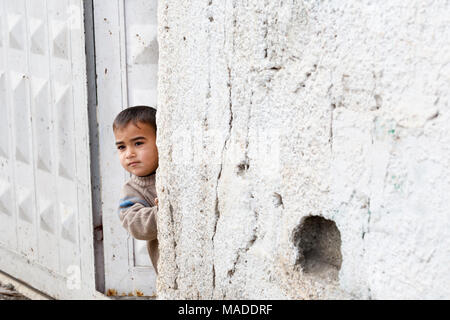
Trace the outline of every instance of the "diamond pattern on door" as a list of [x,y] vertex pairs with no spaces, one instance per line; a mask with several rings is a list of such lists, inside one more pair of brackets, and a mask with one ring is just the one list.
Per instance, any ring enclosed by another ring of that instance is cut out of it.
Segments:
[[34,123],[37,154],[37,165],[38,169],[51,173],[52,164],[51,155],[51,131],[52,123],[50,115],[50,91],[48,80],[35,77],[31,81],[32,95],[32,99],[34,103]]
[[73,150],[73,125],[72,106],[73,104],[71,88],[70,86],[64,86],[59,84],[55,84],[54,93],[56,100],[55,104],[57,116],[57,129],[59,157],[58,172],[59,175],[68,179],[72,179],[74,172],[74,163],[73,159],[74,155]]
[[34,212],[33,208],[34,206],[32,198],[32,191],[29,189],[25,187],[21,186],[17,186],[16,190],[18,203],[19,218],[29,223],[33,223],[33,212]]
[[12,204],[11,189],[11,185],[6,181],[2,179],[0,179],[0,214],[4,214],[10,216],[12,215]]
[[31,42],[30,51],[33,53],[42,55],[45,54],[46,48],[45,26],[43,21],[44,20],[31,18],[29,21],[30,30],[31,38]]
[[[4,117],[5,122],[0,128],[0,269],[57,298],[87,296],[86,292],[93,292],[94,278],[91,198],[90,197],[89,143],[87,116],[87,94],[83,13],[83,0],[0,0],[0,114]],[[70,275],[67,270],[79,270],[84,284],[68,288],[66,283]]]
[[60,21],[55,20],[52,21],[53,39],[53,56],[64,59],[68,59],[68,36],[67,23],[64,21]]
[[[8,126],[5,122],[4,124],[0,126],[0,157],[2,157],[7,158],[9,153],[8,140],[9,142]],[[6,106],[6,77],[4,72],[0,72],[0,106]],[[3,116],[6,117],[6,115],[4,112]]]
[[23,16],[18,14],[9,14],[8,16],[9,34],[9,47],[15,49],[19,50],[23,50],[24,48],[24,36],[25,34],[24,29],[24,25]]
[[75,214],[75,210],[72,208],[62,203],[60,203],[61,227],[62,225],[61,232],[61,236],[65,239],[73,243],[76,243],[76,234],[77,228]]
[[54,203],[50,200],[48,200],[42,197],[40,197],[39,202],[39,210],[40,224],[40,228],[52,234],[55,234],[55,218]]
[[28,123],[30,118],[28,109],[26,84],[24,75],[10,73],[10,78],[12,87],[11,89],[13,96],[13,110],[15,123],[14,123],[16,130],[15,134],[16,140],[16,158],[17,160],[28,164],[30,159],[29,150],[30,146],[29,141]]

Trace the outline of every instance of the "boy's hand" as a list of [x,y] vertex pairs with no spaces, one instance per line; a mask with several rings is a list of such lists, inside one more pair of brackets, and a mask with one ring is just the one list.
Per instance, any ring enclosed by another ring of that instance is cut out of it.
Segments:
[[158,206],[158,198],[155,198],[154,200],[156,205]]

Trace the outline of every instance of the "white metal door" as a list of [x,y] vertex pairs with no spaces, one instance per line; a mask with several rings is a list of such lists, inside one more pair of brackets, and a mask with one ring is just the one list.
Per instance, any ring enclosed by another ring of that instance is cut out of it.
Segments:
[[73,298],[84,299],[95,296],[94,262],[91,202],[85,50],[82,0],[0,0],[0,113],[2,120],[0,127],[0,270],[5,272],[56,298],[69,299]]
[[148,105],[156,107],[157,95],[158,44],[157,39],[157,0],[94,0],[94,16],[97,80],[99,137],[100,144],[99,148],[103,227],[105,267],[105,288],[108,293],[120,295],[128,294],[152,296],[156,294],[155,285],[156,275],[147,253],[146,242],[133,239],[120,224],[117,210],[123,184],[130,178],[120,165],[115,148],[112,123],[116,115],[124,108],[134,105]]

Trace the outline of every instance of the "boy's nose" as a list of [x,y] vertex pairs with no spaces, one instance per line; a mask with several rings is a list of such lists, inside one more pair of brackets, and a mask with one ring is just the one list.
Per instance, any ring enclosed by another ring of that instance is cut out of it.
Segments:
[[126,157],[129,158],[135,157],[135,153],[134,150],[128,150]]

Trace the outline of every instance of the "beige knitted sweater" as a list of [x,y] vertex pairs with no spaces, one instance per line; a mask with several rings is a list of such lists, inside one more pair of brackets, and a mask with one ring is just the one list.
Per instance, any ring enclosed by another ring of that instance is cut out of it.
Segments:
[[159,255],[157,235],[157,216],[158,208],[155,204],[155,198],[157,197],[155,184],[156,172],[146,177],[140,177],[133,175],[129,181],[123,186],[123,197],[120,201],[119,210],[119,214],[122,225],[134,238],[141,240],[147,240],[147,249],[156,273],[158,273],[157,266]]

